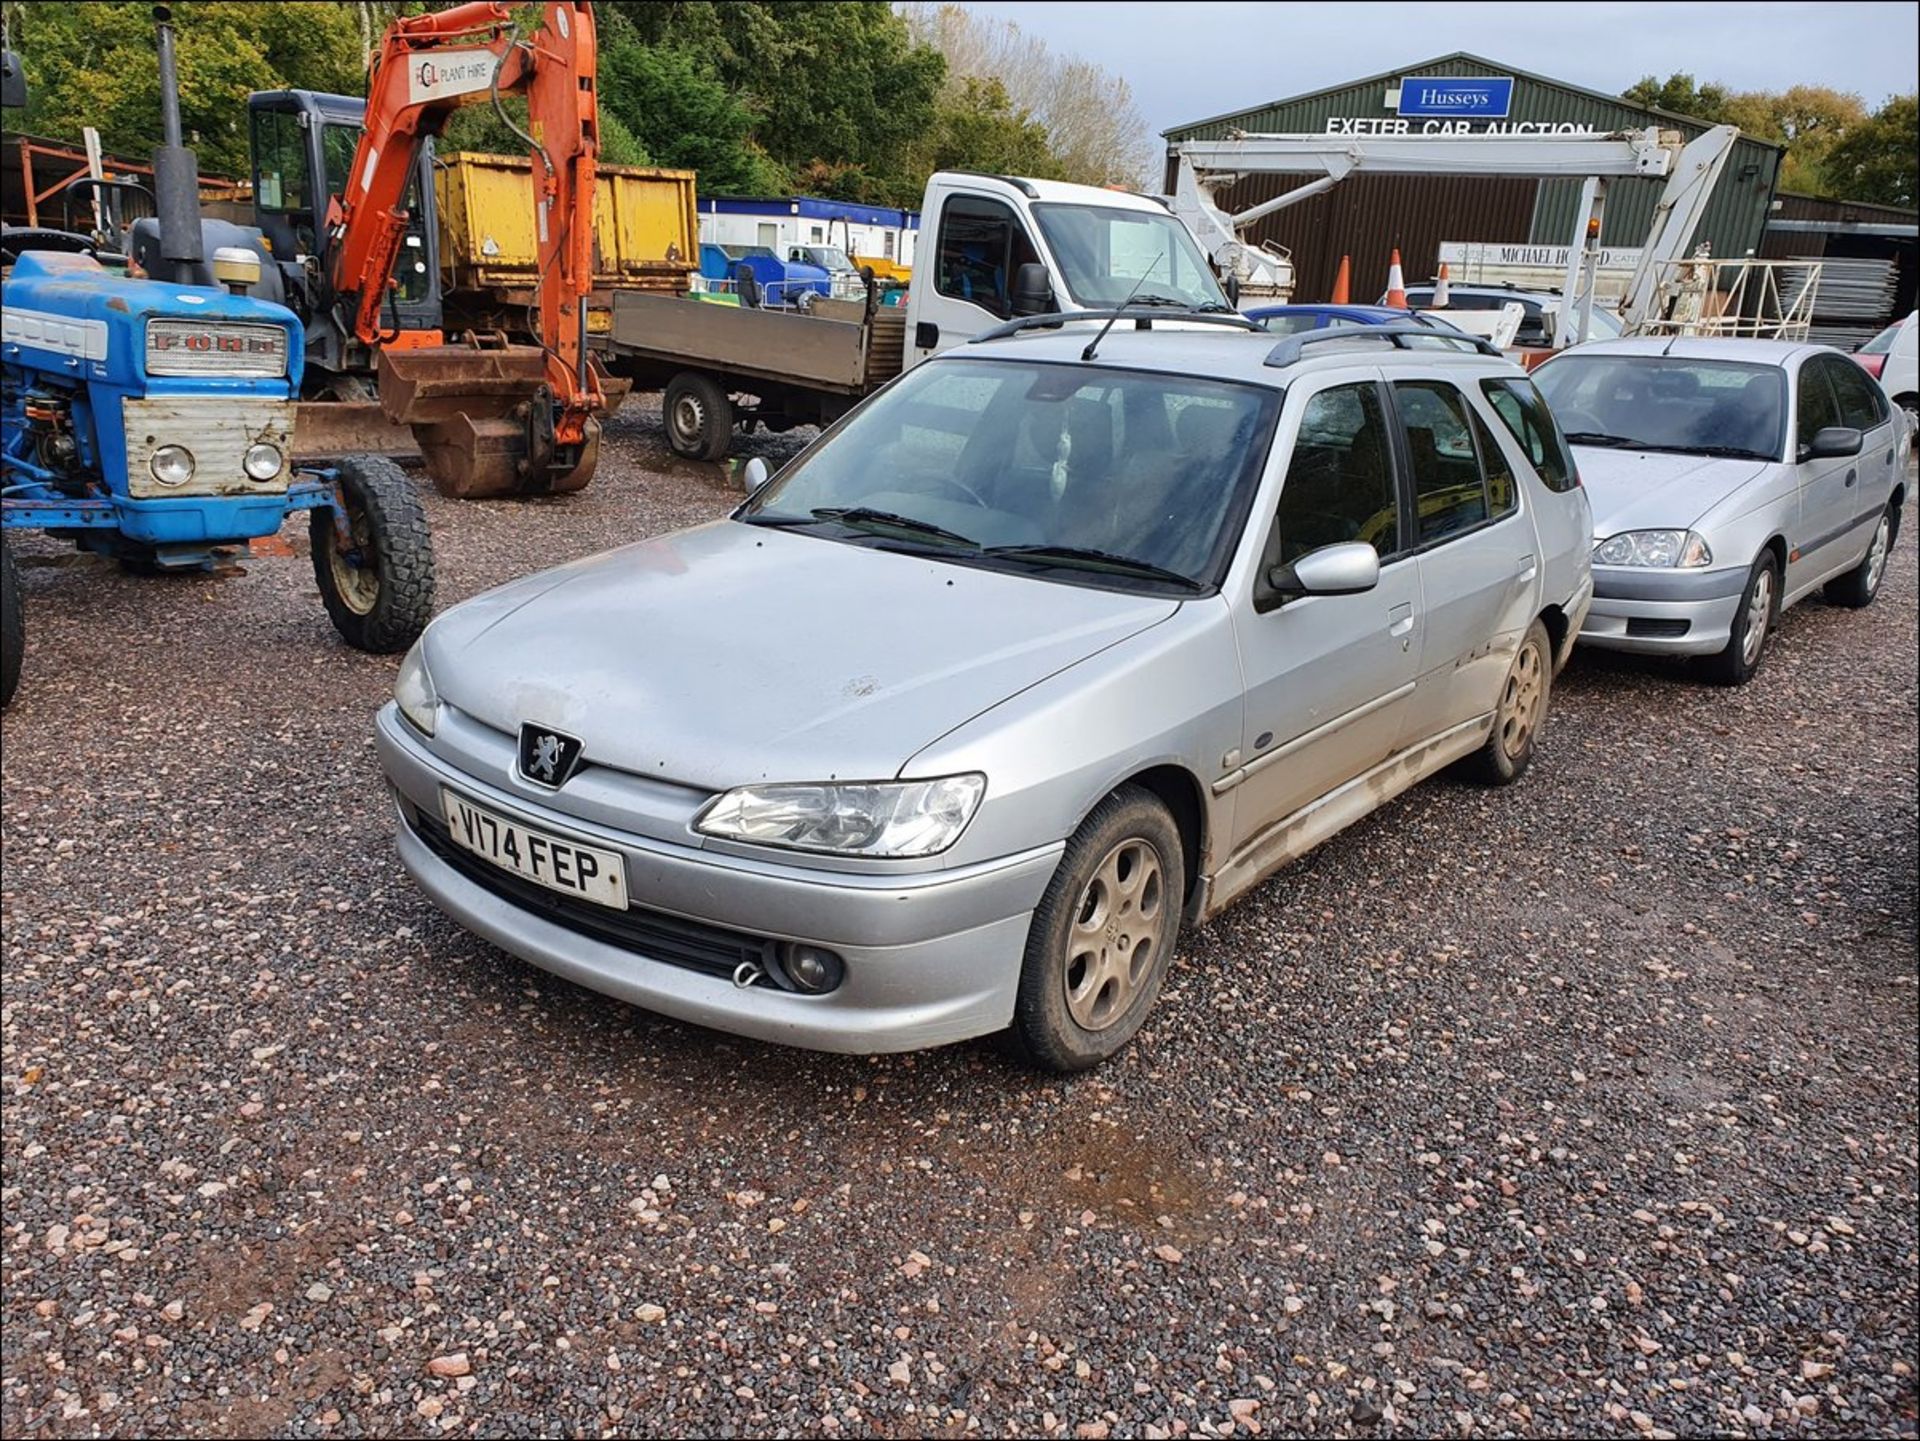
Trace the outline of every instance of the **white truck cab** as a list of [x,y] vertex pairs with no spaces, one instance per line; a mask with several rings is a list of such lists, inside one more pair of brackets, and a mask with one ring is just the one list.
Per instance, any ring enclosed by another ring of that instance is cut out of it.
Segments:
[[943,170],[931,176],[923,199],[921,249],[908,302],[907,364],[971,339],[1015,316],[1045,312],[1108,309],[1125,302],[1183,308],[1231,308],[1190,231],[1164,204],[1146,196],[1094,186]]

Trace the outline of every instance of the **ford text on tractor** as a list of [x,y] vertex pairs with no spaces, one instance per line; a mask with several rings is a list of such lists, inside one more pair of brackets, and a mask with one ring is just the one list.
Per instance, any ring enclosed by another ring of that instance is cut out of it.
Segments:
[[[433,560],[425,516],[412,484],[390,460],[350,456],[323,468],[296,467],[290,460],[292,425],[304,358],[303,331],[292,310],[239,293],[258,278],[258,257],[241,249],[214,252],[212,274],[232,291],[155,276],[133,279],[103,267],[85,237],[40,231],[0,238],[7,267],[0,344],[0,523],[7,529],[37,529],[145,568],[210,568],[222,551],[277,532],[293,512],[308,511],[315,576],[329,618],[348,643],[373,653],[403,650],[423,631],[433,604]],[[200,262],[195,161],[181,144],[170,25],[158,7],[165,145],[156,153],[156,191],[166,260],[187,267]],[[10,699],[19,679],[24,628],[18,576],[10,550],[0,541],[1,704]]]

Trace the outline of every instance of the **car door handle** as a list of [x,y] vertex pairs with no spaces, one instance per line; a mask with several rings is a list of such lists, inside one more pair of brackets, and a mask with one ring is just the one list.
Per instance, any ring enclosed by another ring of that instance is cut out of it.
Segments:
[[1843,484],[1848,487],[1853,486],[1857,479],[1857,469],[1849,469],[1845,477]]
[[1389,610],[1389,635],[1398,638],[1405,638],[1411,633],[1414,623],[1412,603],[1400,603]]
[[921,321],[916,324],[915,335],[915,347],[921,349],[935,349],[939,342],[939,328],[936,323]]

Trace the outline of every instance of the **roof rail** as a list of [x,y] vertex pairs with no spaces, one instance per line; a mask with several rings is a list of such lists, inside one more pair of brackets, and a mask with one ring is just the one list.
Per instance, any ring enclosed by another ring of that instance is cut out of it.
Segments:
[[1016,318],[971,338],[970,344],[1002,338],[1035,328],[1055,328],[1070,322],[1133,320],[1138,321],[1168,321],[1180,324],[1212,324],[1233,326],[1256,333],[1265,332],[1266,326],[1241,314],[1214,311],[1178,310],[1158,306],[1057,312]]
[[1283,367],[1301,360],[1306,346],[1334,340],[1385,341],[1400,349],[1412,349],[1408,341],[1415,338],[1471,347],[1479,353],[1505,359],[1502,351],[1485,338],[1464,333],[1452,333],[1414,324],[1395,324],[1383,326],[1332,327],[1305,332],[1285,338],[1269,353],[1264,364],[1273,367]]

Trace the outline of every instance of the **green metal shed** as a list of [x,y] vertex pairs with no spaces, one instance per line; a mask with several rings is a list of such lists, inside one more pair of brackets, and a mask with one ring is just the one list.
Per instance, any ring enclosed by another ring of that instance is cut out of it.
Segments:
[[[1341,253],[1354,256],[1356,300],[1383,278],[1388,248],[1401,249],[1410,281],[1429,276],[1443,241],[1485,241],[1564,245],[1571,239],[1581,186],[1577,180],[1535,181],[1502,177],[1351,177],[1320,197],[1267,216],[1250,228],[1250,240],[1278,242],[1293,252],[1301,298],[1324,296]],[[1462,121],[1456,127],[1479,134],[1491,129],[1607,133],[1653,125],[1695,137],[1709,128],[1708,123],[1538,75],[1463,50],[1310,93],[1178,126],[1164,133],[1168,141],[1223,138],[1234,130],[1258,133],[1328,133],[1355,121],[1361,126],[1406,123],[1417,134],[1425,121],[1404,122],[1388,96],[1415,77],[1508,77],[1512,82],[1506,115]],[[1707,242],[1716,258],[1736,258],[1758,250],[1773,200],[1783,149],[1772,142],[1741,136],[1693,242]],[[1609,190],[1603,244],[1636,247],[1646,238],[1662,182],[1633,179],[1616,181]],[[1237,210],[1287,191],[1314,176],[1249,176],[1228,193]],[[1174,166],[1169,161],[1166,188],[1172,189]]]

